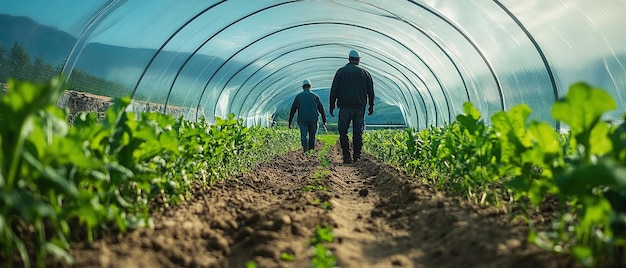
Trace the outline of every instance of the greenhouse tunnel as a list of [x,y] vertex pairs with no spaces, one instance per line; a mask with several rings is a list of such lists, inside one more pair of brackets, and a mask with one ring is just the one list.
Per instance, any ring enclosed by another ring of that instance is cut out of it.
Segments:
[[551,117],[552,102],[565,95],[572,84],[581,81],[605,90],[617,101],[618,109],[607,114],[606,120],[620,122],[625,111],[626,66],[626,2],[622,0],[534,0],[530,1],[498,0],[445,1],[437,0],[393,0],[195,1],[158,1],[120,0],[100,1],[0,0],[0,84],[10,77],[29,80],[45,79],[62,73],[70,82],[70,89],[108,97],[132,96],[134,111],[154,110],[180,115],[191,121],[204,117],[208,121],[233,113],[248,125],[267,125],[271,116],[288,108],[295,95],[299,93],[302,80],[309,78],[328,108],[328,93],[335,71],[346,63],[348,52],[353,48],[361,53],[361,63],[373,76],[376,94],[376,114],[366,118],[367,124],[401,125],[420,129],[448,124],[463,112],[463,103],[471,101],[487,121],[496,112],[524,103],[532,109],[531,118],[551,122],[557,129],[562,126]]

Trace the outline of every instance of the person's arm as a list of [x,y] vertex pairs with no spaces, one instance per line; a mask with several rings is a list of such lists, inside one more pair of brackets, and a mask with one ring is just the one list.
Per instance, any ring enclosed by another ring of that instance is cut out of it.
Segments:
[[339,87],[339,82],[341,79],[341,75],[340,68],[336,73],[333,79],[330,92],[329,109],[329,111],[330,115],[334,117],[334,111],[338,95]]
[[325,111],[322,103],[319,97],[317,99],[317,103],[318,111],[321,115],[322,117],[322,121],[324,125],[326,124],[327,120],[325,113]]
[[293,118],[298,108],[298,96],[296,96],[292,104],[288,121],[288,127],[291,128]]
[[374,113],[375,95],[373,85],[373,80],[369,72],[367,71],[365,72],[366,76],[366,92],[368,100],[369,107],[368,111],[368,115],[372,115]]
[[366,77],[366,92],[368,99],[368,103],[370,106],[374,106],[375,102],[375,96],[374,89],[373,80],[369,72],[365,71]]

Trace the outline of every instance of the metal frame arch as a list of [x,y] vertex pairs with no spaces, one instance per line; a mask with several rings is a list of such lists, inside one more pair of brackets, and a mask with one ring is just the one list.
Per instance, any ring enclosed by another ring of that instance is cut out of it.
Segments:
[[[249,92],[247,96],[249,96],[251,91],[255,91],[256,87],[257,89],[259,85],[268,79],[269,79],[275,74],[280,72],[285,68],[292,65],[287,65],[273,71],[266,76],[260,80],[254,85],[251,88],[248,92]],[[299,62],[315,60],[324,59],[339,59],[339,57],[323,56],[319,56],[321,57],[317,57],[304,59],[299,60]],[[246,97],[239,108],[239,114],[241,114],[244,106],[247,101],[248,98]],[[247,83],[247,82],[250,78],[249,76],[249,78],[245,80],[243,84]]]
[[[255,70],[252,75],[245,79],[241,84],[246,84],[253,75],[257,74],[261,70],[268,65],[272,63],[279,58],[291,53],[297,51],[314,47],[319,47],[329,45],[325,43],[321,44],[311,45],[307,46],[296,49],[289,50],[275,57]],[[226,82],[222,88],[221,93],[235,77],[241,72],[258,60],[265,57],[268,54],[264,54],[252,60],[247,64],[243,66],[232,75]],[[251,91],[248,91],[248,93],[242,102],[242,104],[246,102],[249,95],[250,95]],[[235,91],[235,95],[238,95],[241,89],[241,86]],[[328,57],[315,57],[315,59],[324,58],[336,58],[332,57],[326,56]],[[240,106],[239,112],[240,114],[242,109]],[[289,46],[284,46],[280,48],[285,48]]]
[[[199,17],[210,10],[223,3],[227,0],[223,0],[214,4],[199,12],[194,16],[181,25],[175,32],[170,35],[167,39],[159,48],[156,52],[151,58],[149,62],[143,70],[134,87],[130,98],[133,98],[139,86],[148,70],[158,56],[174,37],[181,31],[191,23]],[[167,104],[167,100],[163,111],[165,112]],[[169,99],[169,92],[168,97]]]
[[206,82],[202,93],[198,101],[198,104],[196,108],[199,111],[201,101],[211,81],[219,71],[225,65],[234,57],[242,51],[259,41],[267,37],[278,33],[287,30],[299,27],[314,25],[341,25],[359,28],[376,33],[385,37],[390,40],[392,40],[415,56],[415,58],[419,59],[429,71],[439,86],[444,96],[448,112],[448,121],[452,122],[452,112],[450,104],[449,97],[446,93],[446,89],[442,84],[438,76],[429,65],[422,58],[403,43],[400,42],[396,39],[380,31],[363,26],[348,23],[336,22],[312,22],[308,23],[299,24],[277,30],[269,33],[251,42],[237,51],[222,63]]
[[[529,40],[533,45],[537,51],[540,56],[548,74],[553,91],[556,102],[559,98],[558,89],[554,75],[551,67],[543,50],[533,36],[519,19],[507,8],[498,0],[492,0],[511,18],[526,35]],[[560,129],[560,121],[556,120],[555,123],[555,127],[557,130]]]
[[[345,45],[338,43],[325,43],[323,44],[319,44],[302,47],[295,49],[289,50],[279,55],[273,59],[269,61],[258,69],[252,75],[256,74],[260,70],[265,66],[270,64],[276,60],[291,53],[313,47],[327,46],[334,45],[341,46]],[[250,90],[242,102],[242,104],[239,108],[238,113],[241,114],[243,107],[250,95],[254,90]],[[231,77],[221,90],[228,86],[229,81],[233,79],[237,74],[245,68],[243,67],[232,75]],[[334,57],[324,56],[319,56],[321,57],[316,57],[305,59],[306,60],[326,58],[330,58],[345,59],[345,58]],[[378,56],[377,58],[375,53],[370,53],[380,61],[386,63],[394,68],[400,72],[402,72],[396,68],[391,64],[384,60],[381,60]],[[400,90],[405,103],[409,104],[407,98],[404,93],[404,91]],[[371,51],[371,50],[361,46],[355,46],[361,50]],[[250,78],[248,78],[241,84],[246,84]],[[241,87],[235,93],[236,95],[240,91]],[[413,72],[415,76],[419,75]],[[283,68],[276,70],[279,71],[283,69]],[[412,105],[415,106],[414,100]],[[263,56],[259,56],[259,58],[263,58]],[[245,66],[251,65],[252,63]],[[304,61],[301,60],[297,62]],[[409,69],[405,67],[408,71]]]
[[[553,70],[542,48],[537,42],[534,37],[517,17],[499,0],[494,0],[494,3],[516,23],[520,29],[524,32],[539,54],[547,71],[552,87],[555,99],[558,99],[558,87],[555,80]],[[200,12],[190,19],[168,38],[156,52],[142,73],[133,89],[131,97],[134,97],[137,89],[153,62],[172,39],[180,36],[179,31],[184,28],[198,17],[207,12],[214,7],[226,1],[220,1]],[[64,63],[62,72],[71,72],[72,57],[75,56],[76,51],[81,41],[85,41],[85,36],[90,33],[88,29],[98,23],[99,18],[103,18],[107,15],[99,12],[84,29],[74,47],[70,53],[69,60]],[[467,35],[463,33],[463,29],[459,27],[454,27],[457,25],[450,17],[446,17],[446,13],[441,13],[436,9],[425,4],[421,4],[416,1],[410,0],[406,0],[413,4],[426,10],[445,21],[465,37],[473,45],[473,41]],[[383,4],[376,4],[364,3],[389,13],[391,17],[408,24],[423,34],[445,53],[446,51],[441,48],[441,40],[437,42],[431,38],[431,35],[424,33],[422,28],[407,20],[408,17],[402,17],[387,9],[383,8]],[[108,8],[114,8],[126,2],[126,0],[111,0],[104,4],[101,12]],[[468,88],[465,83],[465,79],[458,69],[458,62],[450,58],[450,54],[446,53],[446,55],[455,68],[456,68],[465,87],[467,97],[469,98]],[[297,2],[300,1],[292,1],[282,3],[256,10],[251,14],[280,5]],[[492,75],[494,75],[501,94],[504,94],[501,89],[501,85],[496,74],[492,70]],[[478,48],[474,46],[485,61],[486,59]],[[168,99],[173,87],[175,82],[173,82],[168,95]],[[184,70],[180,69],[175,75],[178,76]],[[501,95],[501,105],[504,101],[504,95]],[[490,62],[486,61],[488,67],[491,70]],[[371,14],[378,14],[370,9]],[[166,108],[168,103],[166,99],[165,106]],[[556,123],[558,128],[559,123],[558,120]],[[507,107],[503,106],[503,109]]]
[[[248,93],[245,98],[240,107],[238,113],[241,114],[247,100],[252,92],[255,91],[256,85],[254,85],[252,90],[248,91]],[[382,60],[378,57],[375,56],[378,54],[372,53],[373,57],[376,57],[380,61],[390,66],[395,69],[402,74],[404,73],[401,71],[392,64],[384,60]],[[316,59],[327,58],[346,59],[343,57],[335,57],[324,56],[320,57],[316,57],[297,61],[299,63],[303,61]],[[308,47],[303,47],[297,49],[288,51],[284,53],[278,57],[267,63],[266,65],[279,58],[283,56],[298,50],[306,49]],[[407,105],[411,105],[406,96],[404,90],[399,90],[402,95],[403,100]],[[294,64],[291,64],[279,69],[272,73],[276,73]],[[414,107],[416,106],[415,101],[412,97],[411,99],[412,105]],[[359,49],[370,50],[363,47],[358,47]],[[417,78],[419,75],[411,71]],[[248,79],[246,79],[242,84],[247,83]],[[406,76],[404,77],[410,81]],[[411,69],[404,67],[408,70]],[[335,43],[329,43],[330,45]],[[319,46],[318,44],[313,46]],[[434,102],[433,105],[437,105]],[[424,102],[424,107],[426,107],[425,104]],[[378,80],[383,80],[379,78]]]
[[[261,111],[276,99],[274,98],[266,98],[263,102],[259,103],[259,105],[254,106],[255,108],[247,112],[250,113],[254,113],[254,111]],[[388,83],[392,83],[396,84],[396,88],[400,88],[400,86],[389,78],[385,79],[382,79],[378,82],[383,84],[383,87],[387,86],[388,87],[393,87],[388,84]],[[402,114],[405,124],[407,124],[406,110],[402,110]],[[419,116],[419,112],[415,115]]]
[[[413,94],[408,94],[413,97],[411,97],[411,103],[406,99],[405,90],[402,90],[400,86],[397,87],[404,98],[404,103],[410,106],[412,105],[416,112],[419,112],[419,107],[415,102]],[[403,75],[405,79],[396,79],[401,81],[405,80],[412,84],[412,88],[417,89],[417,86],[413,84],[412,80],[407,77],[404,72],[403,72],[393,65],[386,61],[378,59],[382,62],[386,63],[393,68]],[[424,109],[426,113],[426,117],[425,124],[428,125],[428,109],[422,94],[419,90],[416,90],[417,93],[422,102]],[[269,78],[276,73],[283,71],[281,70],[288,67],[286,66],[273,72],[265,78],[264,78],[258,83],[252,87],[253,89],[248,92],[256,91],[255,88],[262,82]],[[427,87],[425,83],[418,74],[415,73],[405,66],[401,66],[414,74],[424,85],[427,89]],[[435,112],[437,109],[437,104],[429,90],[427,90],[431,98]],[[318,57],[314,59],[325,58],[329,58],[346,59],[343,57]],[[411,87],[404,85],[409,93]],[[397,77],[392,75],[382,76],[385,77]],[[384,80],[379,78],[376,80],[380,81]],[[241,115],[242,111],[240,108],[239,112]],[[314,58],[304,59],[307,60],[311,60]],[[299,63],[305,60],[299,60]],[[373,54],[376,58],[376,54]],[[435,121],[437,118],[435,115]]]
[[[187,58],[178,70],[170,86],[164,105],[164,113],[166,112],[169,99],[173,87],[177,80],[180,73],[191,59],[199,50],[203,48],[206,43],[207,43],[220,33],[229,27],[249,17],[268,9],[278,6],[291,3],[301,1],[299,0],[293,0],[285,2],[268,6],[264,8],[259,9],[236,20],[230,23],[221,29],[220,29],[214,33],[199,45]],[[199,13],[184,24],[180,27],[178,31],[169,38],[166,43],[165,42],[159,50],[159,53],[167,43],[179,32],[190,23],[201,15],[205,13],[209,10],[222,3],[226,2],[226,0],[222,0],[221,2],[215,4]],[[199,99],[203,99],[202,98],[206,89],[205,87]],[[198,106],[196,109],[196,121],[198,116],[197,116],[199,108]],[[139,79],[136,86],[137,87],[140,83],[142,79]],[[151,64],[158,53],[157,53],[150,62]],[[145,70],[147,72],[148,65]]]
[[[217,31],[210,37],[205,40],[187,59],[181,66],[176,74],[176,75],[170,86],[164,106],[164,112],[166,112],[168,102],[175,83],[180,73],[190,59],[210,40],[218,34],[233,25],[263,11],[286,4],[297,2],[299,1],[296,0],[276,4],[259,9],[234,21]],[[224,2],[225,1],[221,1],[204,10],[189,20],[179,28],[179,30],[170,36],[170,37],[162,46],[153,57],[148,65],[144,70],[133,91],[133,95],[134,95],[138,86],[143,79],[143,77],[151,64],[167,43],[182,29],[198,17],[214,7]],[[418,54],[413,53],[429,70],[434,77],[441,89],[448,108],[448,120],[451,121],[451,112],[449,98],[446,93],[446,91],[442,85],[440,80],[430,67]],[[200,103],[206,91],[207,84],[201,94],[196,110],[196,114],[198,114]],[[357,25],[353,25],[353,26],[371,30],[390,38],[389,36],[385,34],[363,26]],[[392,39],[410,51],[407,47],[393,38]],[[424,34],[424,32],[412,25],[413,28],[418,30]],[[458,69],[457,65],[452,61],[453,66]],[[432,42],[434,40],[425,34]],[[437,47],[442,48],[435,42],[434,42]],[[469,94],[466,88],[466,95]],[[351,24],[344,23],[344,25],[349,25]],[[377,6],[375,7],[384,10]],[[211,78],[207,82],[213,79]]]
[[[413,105],[412,109],[415,111],[415,127],[419,129],[420,119],[420,106],[416,104],[414,94],[410,94]],[[420,91],[416,90],[418,96],[421,101],[424,108],[424,124],[427,125],[429,121],[429,113],[425,103],[424,97]],[[391,87],[388,83],[393,83],[396,88],[402,88],[397,82],[387,76],[382,76],[387,79],[379,79],[378,83],[383,83],[383,85],[387,85],[387,87]],[[407,85],[405,81],[408,81],[413,86],[413,82],[409,79],[404,80],[400,79],[396,79],[403,85],[407,92],[411,93],[411,88]],[[407,119],[407,110],[403,110],[403,116],[405,120],[405,125],[412,125]],[[404,90],[400,90],[402,93],[404,96]],[[412,108],[407,106],[406,109]]]
[[454,23],[442,15],[427,7],[423,4],[419,3],[415,0],[405,0],[407,1],[417,6],[418,6],[434,15],[439,18],[445,22],[449,25],[465,38],[472,46],[484,61],[492,75],[493,78],[496,83],[500,97],[500,101],[502,110],[506,110],[506,104],[504,98],[504,94],[501,83],[498,77],[495,72],[493,67],[484,54],[473,40]]
[[[405,80],[409,81],[412,87],[405,86],[410,94],[410,88],[414,88],[418,94],[421,100],[426,114],[425,118],[426,126],[429,123],[428,110],[425,100],[418,88],[415,84],[413,84],[412,80],[407,77],[404,72],[396,66],[400,66],[415,76],[423,84],[431,99],[433,107],[435,111],[435,121],[438,125],[438,110],[437,105],[432,94],[427,85],[420,75],[410,68],[409,68],[403,64],[393,60],[393,64],[386,60],[382,59],[376,55],[379,55],[376,53],[372,53],[371,49],[361,46],[355,46],[359,49],[365,51],[370,51],[371,56],[386,64],[397,71],[404,76]],[[405,103],[414,107],[418,107],[413,97],[410,98],[411,102],[408,101],[404,90],[399,90],[401,93]],[[343,44],[335,43],[328,43],[329,45],[334,44],[344,46]],[[318,58],[331,58],[329,57],[315,57]],[[294,51],[306,48],[305,47],[294,50]],[[291,52],[291,51],[287,52],[282,55],[287,54]],[[250,90],[248,94],[255,90]],[[340,59],[345,59],[345,57],[341,57]],[[241,113],[241,108],[238,112]],[[379,78],[378,80],[383,80]],[[248,81],[246,80],[244,84]],[[297,62],[301,62],[301,60]],[[281,69],[276,71],[280,71]],[[255,85],[253,88],[257,86]],[[376,69],[375,67],[372,68]]]
[[[77,39],[69,53],[61,69],[61,74],[63,75],[68,74],[65,81],[68,82],[78,59],[79,55],[84,47],[84,44],[88,35],[89,35],[94,31],[93,26],[97,25],[100,19],[107,16],[114,10],[123,5],[126,0],[110,0],[107,4],[103,5],[101,9],[95,14],[87,24]],[[67,69],[69,66],[69,75]],[[79,49],[77,48],[82,47]]]
[[469,89],[467,88],[467,84],[464,77],[455,61],[452,58],[448,52],[429,34],[425,30],[411,22],[384,8],[370,3],[364,3],[379,9],[386,12],[394,16],[392,17],[388,16],[388,18],[392,18],[402,22],[408,25],[412,28],[416,30],[431,41],[448,59],[455,69],[460,78],[466,93],[467,100],[471,102],[470,94],[469,93]]

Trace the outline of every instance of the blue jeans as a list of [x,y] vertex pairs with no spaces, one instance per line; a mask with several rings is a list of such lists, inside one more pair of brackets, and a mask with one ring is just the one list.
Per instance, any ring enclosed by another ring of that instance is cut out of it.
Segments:
[[316,121],[314,122],[298,122],[299,127],[301,136],[301,143],[304,151],[306,151],[311,150],[315,148],[316,139],[315,137],[317,130],[318,126],[318,122]]
[[365,107],[361,108],[344,108],[339,108],[338,123],[338,128],[340,139],[340,143],[342,150],[344,159],[351,159],[350,146],[348,136],[348,130],[351,122],[353,127],[352,130],[353,133],[352,140],[354,152],[354,157],[356,158],[360,157],[363,142],[362,135],[365,129],[365,123],[364,119],[365,113]]

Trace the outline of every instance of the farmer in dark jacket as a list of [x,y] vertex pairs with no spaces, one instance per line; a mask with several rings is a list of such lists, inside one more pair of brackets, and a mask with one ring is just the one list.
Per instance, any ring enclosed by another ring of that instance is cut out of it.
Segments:
[[[329,112],[334,118],[334,109],[337,105],[339,109],[338,128],[344,163],[360,160],[363,143],[362,135],[365,129],[365,122],[364,118],[366,105],[369,104],[368,115],[372,115],[374,111],[374,97],[373,81],[369,72],[359,65],[360,61],[360,53],[354,49],[349,52],[349,63],[337,70],[332,83],[330,94],[330,105]],[[348,130],[351,122],[353,127],[352,142],[354,152],[351,156],[348,134]]]
[[311,84],[309,80],[305,79],[302,85],[303,92],[299,93],[295,98],[292,105],[289,118],[289,128],[291,128],[293,118],[297,110],[298,113],[297,122],[299,126],[301,137],[301,144],[305,153],[309,150],[314,150],[316,141],[315,138],[318,126],[318,113],[322,115],[322,119],[323,127],[326,128],[326,118],[325,111],[319,96],[311,91]]

